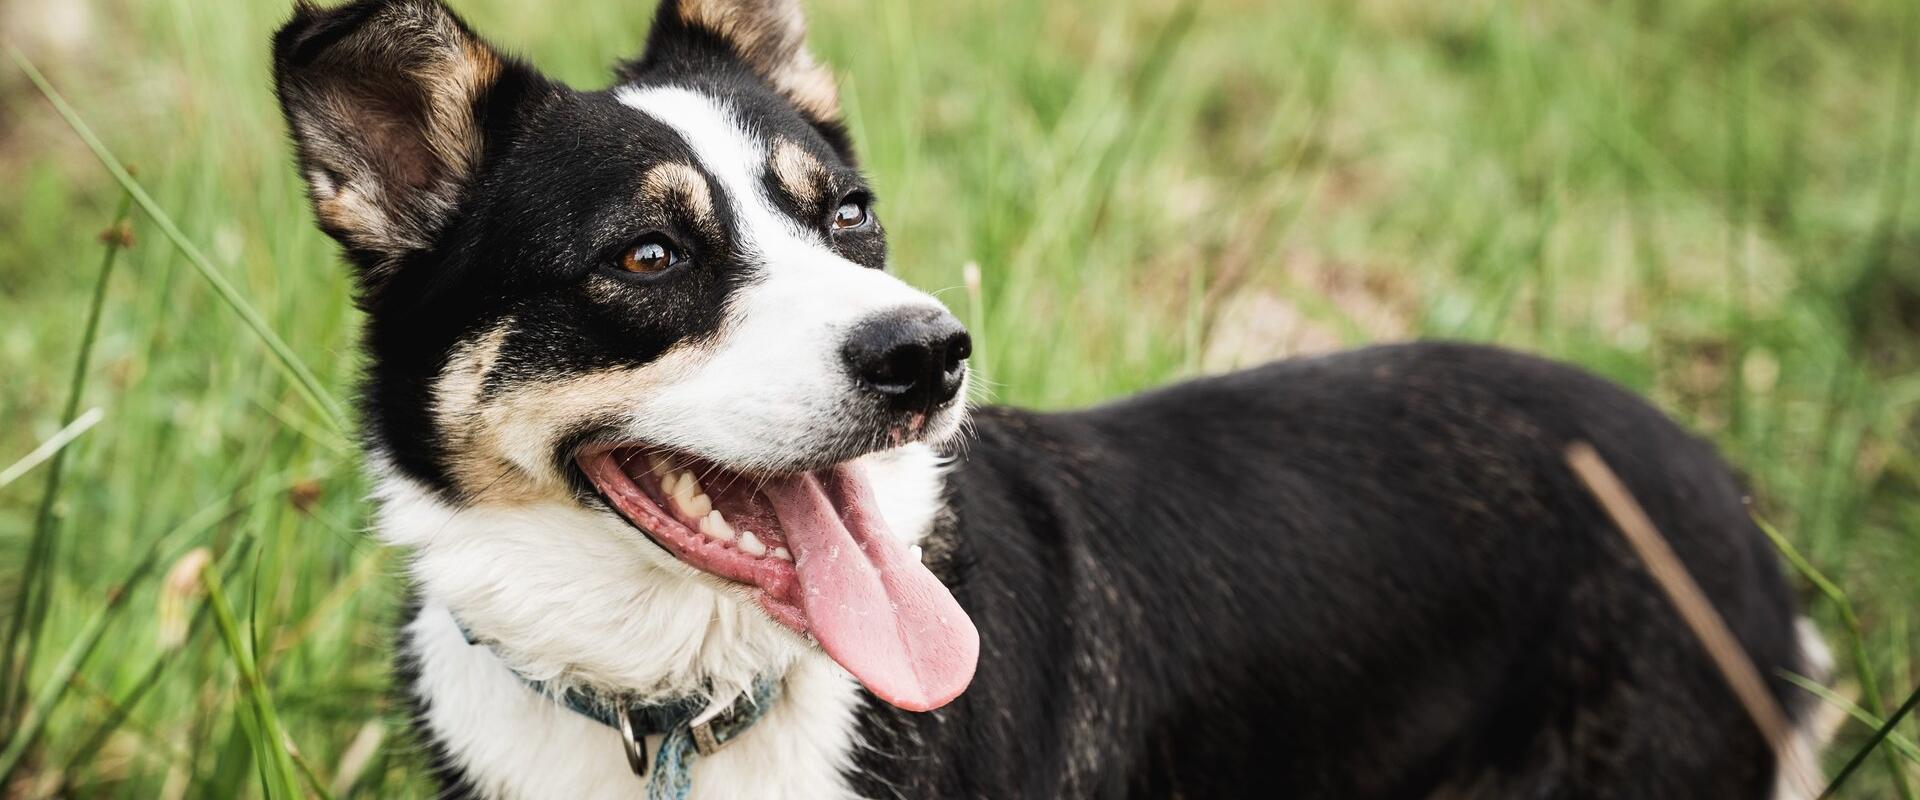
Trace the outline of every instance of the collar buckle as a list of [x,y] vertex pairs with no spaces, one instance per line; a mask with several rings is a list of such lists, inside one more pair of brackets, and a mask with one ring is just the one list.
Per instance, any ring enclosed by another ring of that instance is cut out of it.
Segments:
[[732,730],[736,721],[741,714],[742,706],[752,701],[743,691],[724,701],[717,700],[689,721],[689,731],[697,752],[702,756],[710,756],[730,741],[732,737],[727,732]]

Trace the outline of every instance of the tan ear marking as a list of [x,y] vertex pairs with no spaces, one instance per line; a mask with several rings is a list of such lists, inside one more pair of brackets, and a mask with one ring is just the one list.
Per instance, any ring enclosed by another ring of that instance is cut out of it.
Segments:
[[807,115],[819,122],[837,121],[839,114],[836,86],[831,72],[816,62],[805,46],[805,21],[797,0],[683,0],[677,8],[683,23],[708,30],[728,41],[748,64]]
[[[362,289],[371,297],[385,283],[406,252],[429,246],[482,159],[486,142],[475,104],[511,69],[507,61],[463,27],[447,8],[432,1],[386,3],[364,19],[356,11],[302,6],[276,39],[276,81],[286,117],[293,131],[317,219],[328,233],[360,252]],[[315,32],[338,29],[338,33],[316,38]]]
[[442,62],[433,63],[423,78],[431,93],[429,101],[429,142],[437,156],[459,173],[466,173],[478,162],[483,145],[477,123],[472,114],[472,105],[482,92],[496,81],[501,71],[501,63],[491,50],[471,39],[463,43],[456,54]]
[[770,163],[773,172],[781,185],[791,196],[804,205],[817,204],[820,199],[820,189],[826,174],[825,169],[817,159],[792,141],[781,139],[775,145]]

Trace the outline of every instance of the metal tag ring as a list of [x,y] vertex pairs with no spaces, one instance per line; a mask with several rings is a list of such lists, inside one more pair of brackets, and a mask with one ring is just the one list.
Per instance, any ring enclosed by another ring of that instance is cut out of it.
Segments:
[[631,770],[637,776],[645,777],[648,771],[649,763],[644,737],[636,734],[630,709],[621,709],[614,714],[618,722],[626,757]]

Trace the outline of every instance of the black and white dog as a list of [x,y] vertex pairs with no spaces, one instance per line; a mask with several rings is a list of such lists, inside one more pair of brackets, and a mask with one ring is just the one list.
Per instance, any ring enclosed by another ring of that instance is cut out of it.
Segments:
[[[364,417],[383,540],[408,549],[416,599],[399,639],[400,681],[448,794],[489,797],[1470,797],[1763,798],[1776,792],[1776,759],[1671,608],[1561,460],[1568,442],[1589,440],[1624,477],[1765,674],[1823,672],[1824,650],[1800,625],[1772,553],[1749,520],[1741,489],[1712,450],[1627,393],[1573,368],[1493,349],[1440,344],[1382,347],[1200,380],[1091,410],[1054,414],[978,409],[965,447],[968,333],[936,300],[888,275],[885,235],[838,114],[834,80],[808,53],[795,0],[664,0],[644,51],[606,91],[575,91],[492,49],[436,0],[364,0],[328,10],[303,4],[273,41],[276,83],[320,225],[346,247],[367,317]],[[1806,707],[1776,678],[1772,688],[1806,733]]]

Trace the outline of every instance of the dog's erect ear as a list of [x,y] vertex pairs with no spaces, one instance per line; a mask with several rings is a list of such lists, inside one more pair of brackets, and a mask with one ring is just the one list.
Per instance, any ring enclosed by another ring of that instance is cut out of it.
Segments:
[[360,266],[363,297],[376,295],[404,254],[430,246],[469,185],[482,157],[489,120],[502,118],[500,103],[522,102],[537,75],[493,51],[437,0],[366,0],[324,10],[300,0],[293,18],[274,39],[275,87],[298,150],[298,159],[321,227],[343,243]]
[[794,105],[815,125],[839,126],[840,112],[833,73],[814,60],[805,43],[806,27],[799,0],[661,0],[643,61],[622,67],[623,76],[632,77],[669,59],[688,54],[683,48],[697,49],[714,39],[731,49],[731,53]]

